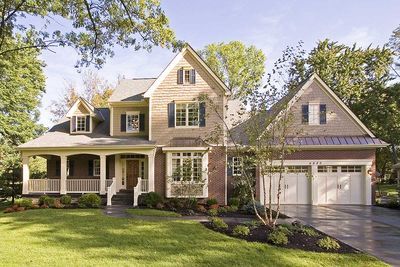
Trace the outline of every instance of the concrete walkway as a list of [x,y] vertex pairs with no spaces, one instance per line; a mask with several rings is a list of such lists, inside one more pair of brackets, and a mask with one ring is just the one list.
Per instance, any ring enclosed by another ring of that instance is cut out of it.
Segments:
[[282,212],[288,216],[298,219],[313,226],[319,230],[340,240],[358,249],[366,252],[377,257],[394,266],[400,266],[400,211],[384,208],[372,206],[337,206],[333,205],[327,206],[295,205],[282,205]]

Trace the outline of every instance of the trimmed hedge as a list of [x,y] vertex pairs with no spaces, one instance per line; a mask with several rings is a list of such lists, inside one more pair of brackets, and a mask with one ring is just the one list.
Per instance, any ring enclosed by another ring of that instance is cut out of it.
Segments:
[[85,194],[78,199],[78,204],[80,208],[99,208],[101,204],[101,199],[99,195],[92,193],[88,193],[90,194]]

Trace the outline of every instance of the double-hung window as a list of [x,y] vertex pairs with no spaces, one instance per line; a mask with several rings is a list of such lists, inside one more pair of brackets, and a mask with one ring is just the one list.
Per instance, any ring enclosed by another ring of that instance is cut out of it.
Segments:
[[93,161],[93,175],[96,176],[100,176],[100,160],[96,159],[94,160]]
[[178,152],[176,153],[172,153],[172,177],[173,181],[189,181],[200,182],[202,178],[202,153],[196,152]]
[[307,104],[309,105],[302,105],[302,124],[315,125],[326,124],[327,120],[326,111],[326,104],[312,103]]
[[235,176],[240,176],[242,175],[243,161],[241,157],[232,157],[232,175]]
[[76,119],[76,132],[85,132],[90,130],[88,129],[86,129],[86,116],[77,116]]
[[138,132],[140,127],[140,116],[139,112],[127,112],[126,117],[126,132]]
[[194,127],[199,126],[199,103],[195,102],[190,102],[192,103],[177,103],[175,113],[176,111],[175,118],[175,126],[180,127]]

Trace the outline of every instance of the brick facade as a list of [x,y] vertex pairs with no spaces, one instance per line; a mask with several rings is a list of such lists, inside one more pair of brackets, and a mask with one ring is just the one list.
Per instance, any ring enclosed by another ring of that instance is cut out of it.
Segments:
[[166,176],[166,157],[161,148],[157,148],[155,156],[154,171],[155,191],[156,192],[163,196],[165,196]]
[[212,147],[212,148],[208,155],[209,157],[208,167],[209,171],[208,182],[208,197],[217,199],[218,203],[222,204],[226,204],[225,187],[226,163],[226,147]]

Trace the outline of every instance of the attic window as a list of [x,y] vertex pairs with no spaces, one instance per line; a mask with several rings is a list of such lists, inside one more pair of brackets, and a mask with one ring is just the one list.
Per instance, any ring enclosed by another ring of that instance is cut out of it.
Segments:
[[177,83],[180,84],[195,84],[196,82],[196,73],[195,69],[181,68],[180,68],[177,73]]
[[86,116],[77,116],[76,119],[76,131],[79,132],[84,132],[89,131],[86,128]]

